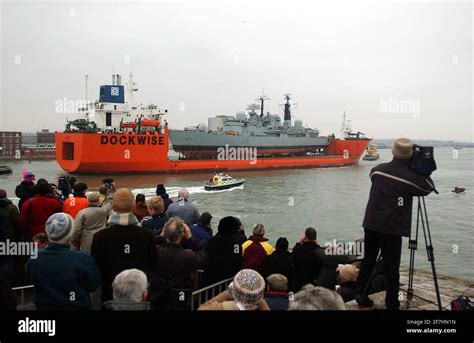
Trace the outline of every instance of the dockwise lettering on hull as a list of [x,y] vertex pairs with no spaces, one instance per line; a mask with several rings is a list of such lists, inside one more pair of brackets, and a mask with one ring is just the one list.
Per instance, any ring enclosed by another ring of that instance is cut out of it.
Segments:
[[100,145],[164,145],[164,136],[135,136],[131,135],[125,136],[127,135],[117,136],[101,135],[100,140]]

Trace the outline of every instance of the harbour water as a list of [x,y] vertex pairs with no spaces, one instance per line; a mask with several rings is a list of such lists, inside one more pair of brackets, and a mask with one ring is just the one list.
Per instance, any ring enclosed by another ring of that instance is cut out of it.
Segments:
[[[117,187],[128,187],[136,193],[143,193],[149,196],[154,195],[156,183],[165,183],[171,197],[176,197],[178,190],[184,186],[190,191],[191,199],[201,211],[210,211],[214,217],[212,221],[215,231],[220,218],[227,215],[234,215],[240,218],[249,234],[254,223],[265,224],[267,235],[273,245],[278,237],[287,237],[292,246],[307,226],[316,227],[321,244],[335,239],[352,240],[363,236],[362,222],[370,188],[369,172],[374,165],[391,160],[391,151],[381,148],[379,161],[361,161],[359,165],[341,168],[326,168],[239,172],[229,173],[235,177],[242,177],[247,180],[244,187],[213,193],[204,191],[203,185],[209,178],[209,173],[178,175],[114,175]],[[440,194],[431,194],[426,200],[432,235],[437,270],[441,274],[474,280],[474,270],[471,265],[474,258],[474,148],[465,148],[457,151],[457,155],[449,148],[434,149],[438,168],[433,177]],[[14,174],[0,177],[0,188],[6,189],[10,197],[14,198],[14,190],[21,178],[21,169],[32,170],[38,178],[43,177],[53,183],[63,173],[55,161],[21,161],[7,162],[14,170]],[[416,261],[416,268],[429,270],[422,232]],[[77,179],[88,184],[91,189],[98,189],[103,178],[110,175],[79,175]],[[409,255],[408,240],[404,238],[402,264],[407,265]],[[450,191],[457,185],[467,188],[465,194],[455,194]]]

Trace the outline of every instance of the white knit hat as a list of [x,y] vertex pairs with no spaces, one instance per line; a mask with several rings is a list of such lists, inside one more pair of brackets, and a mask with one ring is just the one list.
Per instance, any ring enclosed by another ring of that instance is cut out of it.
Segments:
[[62,213],[56,213],[50,216],[46,222],[45,227],[46,234],[49,241],[54,242],[63,242],[72,232],[74,228],[74,221],[72,217],[68,214],[60,212]]
[[228,291],[235,301],[239,302],[245,305],[255,305],[263,298],[265,287],[265,282],[262,276],[257,272],[253,270],[249,269],[243,269],[237,273],[234,277],[233,282],[229,283]]

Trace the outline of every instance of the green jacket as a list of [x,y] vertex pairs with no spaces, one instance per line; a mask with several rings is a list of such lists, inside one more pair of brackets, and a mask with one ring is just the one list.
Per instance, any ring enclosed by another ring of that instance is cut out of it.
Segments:
[[12,241],[15,240],[15,236],[18,231],[19,227],[19,211],[16,205],[13,204],[10,200],[5,198],[0,198],[0,241],[4,241],[8,239]]

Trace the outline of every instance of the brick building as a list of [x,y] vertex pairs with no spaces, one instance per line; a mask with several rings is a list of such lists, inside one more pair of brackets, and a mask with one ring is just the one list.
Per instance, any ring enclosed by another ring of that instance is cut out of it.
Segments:
[[22,145],[22,133],[20,132],[4,131],[0,131],[0,157],[8,157],[15,158],[16,152],[21,151]]

